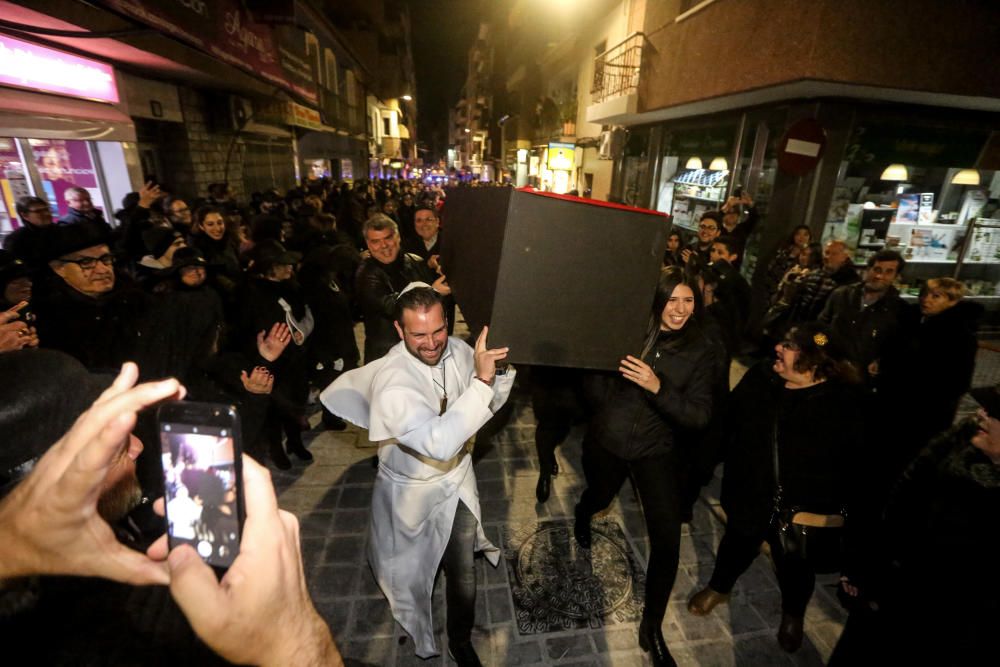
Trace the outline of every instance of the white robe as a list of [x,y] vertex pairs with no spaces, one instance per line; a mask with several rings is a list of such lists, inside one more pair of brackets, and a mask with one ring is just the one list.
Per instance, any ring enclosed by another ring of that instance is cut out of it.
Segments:
[[[463,502],[478,520],[475,550],[484,552],[494,568],[499,561],[499,550],[488,541],[483,530],[476,482],[470,455],[465,455],[454,469],[429,465],[409,452],[441,462],[453,459],[509,396],[515,371],[497,377],[492,388],[474,378],[474,351],[460,339],[450,338],[443,357],[449,401],[445,415],[440,415],[440,398],[432,377],[432,369],[408,352],[401,341],[380,359],[344,374],[321,393],[321,402],[333,413],[369,431],[369,439],[379,442],[379,468],[374,485],[368,549],[369,562],[399,624],[413,637],[418,657],[439,655],[434,637],[431,606],[434,579],[448,541],[459,500]],[[441,378],[438,364],[433,377]]]

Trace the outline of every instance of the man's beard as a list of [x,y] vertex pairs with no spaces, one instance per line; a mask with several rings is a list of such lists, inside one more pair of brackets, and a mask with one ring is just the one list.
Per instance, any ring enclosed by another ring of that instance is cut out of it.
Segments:
[[134,473],[125,475],[112,486],[106,489],[98,499],[97,508],[99,514],[107,523],[113,523],[123,518],[141,503],[142,493],[138,479]]

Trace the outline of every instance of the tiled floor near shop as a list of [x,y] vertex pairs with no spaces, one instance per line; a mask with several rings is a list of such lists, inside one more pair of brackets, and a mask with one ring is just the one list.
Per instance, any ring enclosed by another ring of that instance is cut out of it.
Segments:
[[[557,453],[561,472],[554,482],[552,498],[542,506],[533,498],[538,469],[533,445],[534,419],[527,397],[515,392],[504,427],[478,442],[474,456],[486,532],[505,553],[499,567],[493,568],[483,559],[477,560],[480,580],[474,642],[485,665],[601,665],[626,666],[650,664],[638,647],[634,596],[621,588],[642,578],[648,547],[641,511],[627,482],[602,521],[610,538],[608,552],[619,553],[619,560],[606,567],[592,564],[593,574],[613,611],[603,618],[560,619],[556,600],[543,615],[525,607],[525,590],[543,598],[549,590],[564,596],[567,584],[552,577],[580,577],[581,560],[570,537],[572,509],[583,487],[580,453],[581,429],[575,429]],[[281,506],[300,517],[307,579],[317,607],[329,623],[349,665],[453,665],[446,656],[421,661],[413,655],[413,643],[392,619],[387,603],[375,584],[365,557],[369,506],[375,471],[370,463],[375,452],[363,431],[350,426],[348,431],[316,433],[309,445],[317,460],[309,466],[298,464],[289,472],[273,471]],[[780,650],[774,638],[780,615],[780,596],[767,558],[762,555],[740,580],[728,605],[721,606],[705,619],[688,615],[684,602],[708,580],[723,527],[717,516],[718,479],[703,492],[692,523],[684,526],[679,573],[662,631],[679,665],[729,666],[820,665],[826,661],[841,631],[844,615],[834,596],[836,576],[821,578],[806,616],[806,641],[799,652],[790,656]],[[977,362],[976,386],[998,382],[996,353],[983,351]],[[445,648],[442,577],[439,581],[434,606],[440,648]],[[631,581],[600,582],[600,577],[620,575],[628,552],[638,570]],[[516,580],[521,555],[531,559],[531,582]],[[732,382],[737,382],[742,369],[734,364]],[[522,555],[525,544],[536,550]],[[549,554],[538,544],[549,544]],[[539,600],[527,599],[528,608]]]

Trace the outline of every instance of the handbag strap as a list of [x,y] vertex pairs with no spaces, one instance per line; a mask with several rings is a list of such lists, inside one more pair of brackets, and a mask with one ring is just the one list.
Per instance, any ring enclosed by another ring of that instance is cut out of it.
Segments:
[[774,510],[779,512],[783,494],[783,490],[780,479],[779,453],[778,446],[778,422],[780,413],[780,409],[775,415],[772,423],[771,436],[772,463],[776,488],[774,498]]

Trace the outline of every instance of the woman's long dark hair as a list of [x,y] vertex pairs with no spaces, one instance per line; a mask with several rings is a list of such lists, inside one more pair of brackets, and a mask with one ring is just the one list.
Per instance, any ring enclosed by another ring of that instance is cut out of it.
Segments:
[[659,336],[662,317],[662,313],[675,288],[681,285],[689,287],[694,295],[694,310],[689,320],[681,331],[677,341],[678,345],[683,344],[690,336],[700,332],[700,321],[702,313],[702,303],[701,292],[696,280],[690,276],[680,267],[673,266],[664,268],[661,272],[658,281],[644,343],[641,357],[644,358],[649,353]]

